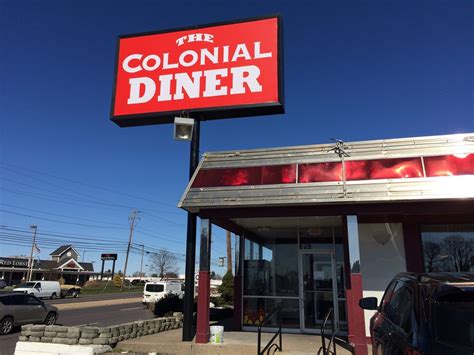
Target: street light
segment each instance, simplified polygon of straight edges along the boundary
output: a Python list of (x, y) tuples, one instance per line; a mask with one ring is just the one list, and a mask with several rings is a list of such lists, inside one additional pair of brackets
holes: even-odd
[[(183, 311), (184, 315), (183, 324), (183, 330), (182, 341), (191, 341), (194, 337), (192, 324), (194, 307), (194, 283), (196, 239), (197, 214), (188, 212), (187, 225), (186, 253), (185, 276), (185, 286)], [(189, 178), (190, 181), (199, 163), (200, 120), (200, 117), (191, 118), (175, 117), (174, 126), (174, 138), (177, 140), (183, 140), (190, 141), (190, 157)]]
[(176, 140), (180, 140), (191, 141), (193, 136), (194, 120), (195, 119), (180, 117), (175, 117), (174, 124), (174, 139)]

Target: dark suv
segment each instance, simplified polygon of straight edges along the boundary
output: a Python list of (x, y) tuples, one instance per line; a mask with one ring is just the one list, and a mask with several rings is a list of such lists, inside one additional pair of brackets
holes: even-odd
[(376, 297), (368, 297), (360, 300), (359, 305), (365, 309), (377, 311), (370, 321), (373, 354), (396, 355), (419, 355), (424, 354), (443, 355), (474, 354), (474, 273), (435, 273), (423, 274), (403, 273), (397, 275), (388, 286), (379, 306)]

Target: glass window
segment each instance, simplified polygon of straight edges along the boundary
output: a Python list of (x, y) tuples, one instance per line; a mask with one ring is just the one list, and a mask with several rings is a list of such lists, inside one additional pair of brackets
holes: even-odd
[(27, 295), (26, 303), (29, 305), (41, 305), (41, 301), (37, 298), (33, 296), (29, 295)]
[[(300, 328), (299, 311), (299, 299), (285, 299), (244, 297), (243, 322), (243, 326), (260, 326), (266, 316), (270, 314), (276, 307), (281, 306), (282, 328)], [(264, 324), (264, 327), (278, 327), (278, 318), (276, 313)]]
[(407, 334), (411, 333), (413, 313), (413, 296), (411, 291), (404, 283), (400, 282), (397, 285), (391, 298), (385, 306), (385, 313), (388, 318), (396, 325), (404, 330)]
[(146, 291), (149, 292), (163, 292), (164, 290), (164, 285), (162, 284), (148, 284), (146, 287)]
[(246, 239), (245, 244), (244, 275), (244, 295), (274, 296), (299, 297), (298, 282), (298, 247), (296, 238), (287, 238), (273, 237), (258, 242)]
[(0, 303), (2, 303), (4, 305), (12, 305), (12, 297), (10, 296), (2, 296), (4, 297), (0, 297)]
[(34, 282), (25, 282), (27, 283), (23, 283), (15, 287), (16, 288), (32, 288), (34, 287), (36, 283)]
[(339, 227), (315, 227), (311, 228), (299, 228), (300, 244), (300, 249), (332, 250), (334, 249), (334, 244), (335, 228), (339, 232), (341, 228)]
[(435, 321), (436, 335), (438, 340), (457, 346), (466, 347), (470, 349), (474, 347), (474, 292), (459, 292), (459, 293), (448, 295), (439, 300), (436, 307), (436, 314)]
[(422, 237), (424, 264), (426, 272), (474, 272), (474, 224), (466, 224), (462, 225), (426, 225), (422, 226)]
[(15, 305), (25, 305), (26, 303), (26, 295), (24, 294), (18, 294), (16, 295), (12, 295), (12, 304)]

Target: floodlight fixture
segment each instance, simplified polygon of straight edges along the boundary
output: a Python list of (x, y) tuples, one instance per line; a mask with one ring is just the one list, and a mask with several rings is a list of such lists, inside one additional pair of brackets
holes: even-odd
[(175, 117), (174, 124), (174, 139), (177, 140), (181, 140), (190, 141), (192, 140), (194, 124), (194, 119), (181, 117)]

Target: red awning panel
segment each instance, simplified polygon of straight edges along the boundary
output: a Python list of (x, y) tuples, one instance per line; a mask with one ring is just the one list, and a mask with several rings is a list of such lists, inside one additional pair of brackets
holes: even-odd
[(296, 164), (292, 164), (290, 165), (284, 165), (253, 167), (232, 168), (224, 169), (204, 169), (200, 170), (192, 185), (193, 188), (208, 187), (233, 186), (264, 185), (294, 183), (296, 182)]
[(426, 157), (424, 160), (427, 177), (446, 176), (469, 175), (474, 175), (474, 154), (457, 154), (453, 155), (449, 155)]
[[(286, 165), (274, 165), (255, 167), (249, 167), (206, 169), (200, 170), (192, 184), (192, 188), (211, 187), (261, 185), (303, 183), (328, 182), (343, 181), (342, 162), (324, 162), (322, 163), (290, 164)], [(346, 181), (351, 181), (385, 179), (408, 179), (424, 177), (422, 158), (417, 157), (385, 159), (345, 161), (345, 171)], [(474, 153), (462, 156), (449, 155), (426, 157), (424, 159), (427, 177), (474, 174)], [(296, 179), (296, 170), (298, 170), (298, 179)]]

